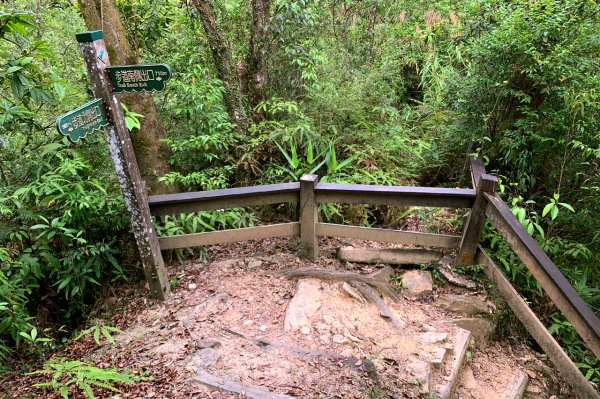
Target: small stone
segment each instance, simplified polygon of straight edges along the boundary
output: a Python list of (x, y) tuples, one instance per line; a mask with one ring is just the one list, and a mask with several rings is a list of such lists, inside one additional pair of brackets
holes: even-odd
[(351, 348), (347, 348), (343, 350), (340, 355), (344, 357), (349, 357), (353, 356), (353, 350)]
[(456, 320), (452, 322), (457, 326), (470, 331), (472, 336), (475, 341), (476, 345), (481, 348), (486, 346), (495, 329), (495, 324), (491, 321), (484, 318), (464, 318)]
[(252, 320), (247, 320), (243, 322), (243, 325), (246, 326), (250, 326), (254, 324), (254, 321)]
[(193, 283), (191, 283), (188, 285), (188, 289), (191, 290), (195, 290), (197, 288), (197, 284)]
[(259, 329), (260, 329), (260, 331), (264, 332), (266, 331), (268, 327), (265, 325), (261, 325)]
[(477, 297), (452, 294), (442, 294), (436, 299), (436, 304), (443, 309), (456, 313), (462, 314), (470, 317), (479, 314), (489, 314), (487, 303)]
[(195, 366), (200, 368), (209, 366), (213, 365), (217, 363), (221, 356), (219, 352), (212, 348), (206, 348), (199, 351), (194, 355), (193, 360)]
[(318, 279), (306, 278), (308, 279), (300, 279), (297, 284), (296, 293), (290, 301), (286, 310), (284, 322), (284, 331), (293, 331), (309, 325), (311, 318), (321, 306), (321, 281)]
[(308, 326), (305, 326), (300, 329), (302, 330), (300, 330), (303, 335), (309, 335), (311, 330), (310, 329)]
[(473, 391), (478, 389), (478, 384), (476, 379), (474, 376), (473, 370), (468, 366), (467, 366), (463, 369), (462, 373), (461, 380), (462, 385), (467, 389)]
[(330, 325), (334, 322), (334, 318), (330, 315), (325, 315), (323, 318), (324, 322), (329, 325)]
[(330, 331), (330, 326), (327, 325), (327, 324), (319, 322), (318, 322), (313, 325), (313, 326), (319, 333), (323, 334)]
[(414, 297), (419, 297), (431, 294), (433, 290), (433, 282), (431, 274), (429, 271), (417, 270), (412, 270), (404, 273), (402, 279), (403, 292), (408, 295)]
[(362, 341), (359, 338), (353, 335), (348, 332), (346, 332), (342, 335), (347, 338), (354, 342), (360, 343)]
[(343, 344), (349, 341), (348, 340), (348, 339), (342, 335), (340, 334), (334, 334), (332, 338), (333, 342), (339, 344)]
[(320, 336), (319, 339), (323, 344), (329, 344), (330, 342), (330, 337), (328, 335), (324, 334)]
[(263, 262), (261, 260), (253, 259), (248, 262), (248, 269), (252, 269), (257, 268), (261, 266), (262, 266)]
[(442, 343), (446, 341), (448, 337), (448, 333), (438, 332), (427, 332), (423, 334), (422, 333), (421, 339), (423, 342), (432, 343)]

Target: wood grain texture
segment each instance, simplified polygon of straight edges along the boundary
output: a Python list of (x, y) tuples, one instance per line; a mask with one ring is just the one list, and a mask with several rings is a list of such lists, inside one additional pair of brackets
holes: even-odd
[(563, 314), (572, 324), (583, 340), (598, 358), (600, 355), (600, 320), (583, 300), (540, 246), (523, 228), (521, 224), (508, 207), (497, 195), (484, 194), (488, 204), (486, 208), (486, 214), (512, 249), (543, 288), (547, 295)]
[(105, 68), (111, 65), (106, 50), (106, 46), (103, 39), (90, 42), (80, 43), (80, 48), (86, 65), (94, 96), (102, 100), (110, 124), (104, 129), (111, 155), (122, 191), (126, 208), (129, 214), (134, 234), (145, 276), (150, 288), (151, 296), (156, 299), (162, 300), (166, 298), (171, 290), (166, 270), (151, 217), (144, 185), (141, 178), (121, 105), (119, 101), (112, 91), (112, 85), (105, 72)]
[(580, 398), (589, 398), (600, 399), (600, 396), (583, 375), (533, 312), (492, 260), (483, 249), (479, 246), (476, 258), (477, 263), (485, 265), (484, 272), (488, 279), (492, 282), (523, 325), (544, 351), (559, 371), (564, 379), (573, 389)]
[(374, 204), (408, 206), (423, 206), (457, 208), (470, 208), (473, 204), (475, 197), (475, 189), (417, 187), (405, 186), (388, 186), (320, 183), (315, 187), (316, 199), (317, 203), (324, 203), (329, 202), (349, 204)]
[(469, 157), (470, 170), (471, 174), (472, 187), (476, 190), (479, 183), (480, 178), (486, 173), (485, 167), (481, 158), (473, 157)]
[(423, 249), (410, 249), (392, 248), (382, 249), (366, 248), (340, 247), (337, 252), (338, 259), (349, 262), (376, 264), (380, 263), (387, 264), (422, 264), (440, 260), (442, 257), (442, 252)]
[(299, 199), (300, 183), (289, 183), (255, 186), (206, 191), (172, 194), (151, 196), (147, 199), (153, 216), (162, 215), (195, 212), (208, 210), (223, 209), (290, 202), (297, 202)]
[(306, 174), (300, 178), (300, 225), (301, 247), (301, 255), (305, 258), (312, 260), (316, 260), (319, 255), (319, 251), (316, 230), (316, 225), (318, 221), (318, 207), (315, 201), (315, 194), (314, 189), (318, 181), (318, 176)]
[(318, 236), (324, 236), (361, 239), (373, 241), (412, 245), (418, 245), (428, 247), (434, 247), (454, 249), (458, 247), (460, 240), (460, 236), (401, 231), (386, 229), (352, 226), (324, 223), (317, 223), (316, 230)]
[(246, 398), (259, 399), (294, 399), (296, 398), (288, 395), (278, 394), (239, 382), (216, 376), (203, 370), (198, 370), (194, 377), (190, 378), (192, 382), (200, 383), (211, 387), (230, 392), (239, 394)]
[(300, 232), (300, 224), (297, 222), (286, 223), (227, 230), (163, 237), (158, 238), (161, 250), (221, 244), (250, 240), (255, 240), (278, 237), (288, 237), (299, 236)]
[(455, 259), (455, 265), (465, 267), (472, 265), (481, 234), (483, 230), (486, 220), (485, 210), (487, 203), (483, 195), (485, 193), (494, 193), (498, 179), (494, 176), (482, 174), (477, 185), (477, 196), (472, 208), (467, 222), (464, 227), (458, 253)]

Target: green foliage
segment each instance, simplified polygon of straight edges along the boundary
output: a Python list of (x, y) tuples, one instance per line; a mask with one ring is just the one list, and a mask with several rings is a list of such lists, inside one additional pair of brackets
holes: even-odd
[(94, 324), (94, 325), (84, 330), (74, 338), (77, 340), (87, 335), (92, 334), (94, 341), (99, 346), (101, 342), (101, 334), (109, 343), (114, 344), (116, 342), (111, 334), (118, 333), (122, 333), (123, 331), (115, 327), (102, 324)]
[(48, 387), (52, 389), (63, 398), (68, 399), (72, 387), (76, 387), (77, 391), (82, 393), (87, 398), (92, 399), (96, 397), (93, 390), (95, 388), (102, 388), (113, 392), (122, 393), (114, 384), (135, 384), (135, 380), (130, 372), (122, 372), (116, 369), (110, 368), (105, 369), (99, 368), (84, 362), (71, 360), (64, 358), (57, 358), (53, 357), (45, 363), (45, 368), (31, 373), (33, 375), (50, 375), (51, 380), (43, 383), (35, 384), (36, 387)]
[(126, 105), (122, 103), (121, 103), (124, 113), (126, 126), (128, 130), (139, 129), (140, 129), (141, 125), (139, 118), (143, 118), (144, 116), (140, 114), (133, 111), (130, 111)]
[[(503, 177), (500, 188), (520, 223), (548, 254), (591, 307), (599, 311), (600, 232), (596, 222), (600, 209), (600, 78), (599, 4), (583, 0), (507, 0), (418, 2), (369, 0), (345, 2), (274, 1), (263, 47), (267, 69), (263, 102), (246, 113), (258, 116), (247, 131), (235, 130), (223, 101), (224, 87), (193, 3), (168, 0), (131, 2), (119, 0), (118, 5), (131, 45), (142, 62), (166, 62), (176, 71), (167, 90), (154, 96), (168, 136), (172, 172), (159, 179), (189, 191), (298, 180), (303, 173), (319, 173), (320, 181), (389, 185), (459, 185), (467, 154), (482, 154), (490, 170)], [(67, 2), (41, 3), (27, 0), (18, 4), (37, 13), (11, 9), (0, 11), (0, 236), (0, 358), (14, 350), (41, 351), (51, 336), (37, 318), (42, 300), (54, 316), (74, 324), (104, 285), (124, 276), (122, 265), (129, 241), (127, 218), (103, 140), (93, 137), (75, 148), (53, 132), (54, 117), (90, 98), (90, 91), (73, 33), (85, 30), (77, 8)], [(591, 380), (599, 381), (598, 365), (548, 304), (540, 287), (500, 235), (488, 226), (484, 240), (497, 262), (541, 316)], [(249, 2), (217, 0), (215, 14), (230, 47), (242, 91), (246, 90), (251, 19)], [(259, 222), (258, 212), (246, 208), (168, 216), (156, 221), (158, 234), (173, 235), (251, 226)], [(319, 208), (324, 220), (373, 225), (373, 208), (322, 203)], [(414, 212), (429, 231), (455, 228), (457, 216), (420, 207), (393, 219), (395, 225)], [(295, 213), (282, 206), (261, 213), (270, 220), (289, 217)], [(128, 129), (139, 128), (141, 116), (124, 107)], [(101, 327), (94, 326), (93, 334), (103, 335)]]

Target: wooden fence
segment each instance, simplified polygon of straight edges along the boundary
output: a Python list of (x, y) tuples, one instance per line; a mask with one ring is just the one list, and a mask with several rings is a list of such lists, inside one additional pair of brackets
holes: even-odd
[[(496, 177), (487, 174), (480, 160), (471, 158), (472, 189), (360, 185), (319, 183), (317, 175), (303, 175), (299, 182), (198, 192), (151, 196), (147, 198), (150, 211), (153, 216), (262, 205), (299, 202), (300, 215), (299, 221), (269, 225), (157, 238), (161, 250), (279, 237), (300, 237), (303, 256), (315, 260), (319, 255), (318, 237), (324, 236), (350, 238), (457, 250), (455, 264), (464, 266), (475, 263), (484, 265), (484, 273), (496, 286), (516, 315), (553, 362), (580, 397), (600, 399), (600, 395), (585, 378), (483, 249), (478, 244), (486, 220), (490, 220), (539, 283), (548, 296), (571, 323), (595, 355), (600, 357), (600, 321), (534, 240), (529, 235), (496, 192)], [(322, 203), (363, 204), (460, 208), (470, 208), (470, 215), (461, 236), (413, 232), (323, 223), (318, 221), (318, 205)]]

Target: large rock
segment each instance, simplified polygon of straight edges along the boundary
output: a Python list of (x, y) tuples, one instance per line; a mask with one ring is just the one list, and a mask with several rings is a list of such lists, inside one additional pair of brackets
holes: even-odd
[(440, 307), (446, 310), (464, 315), (469, 317), (489, 313), (487, 303), (476, 297), (470, 296), (451, 294), (440, 294), (435, 303)]
[(455, 325), (471, 332), (471, 335), (475, 342), (478, 347), (485, 347), (489, 340), (495, 329), (495, 323), (487, 319), (483, 318), (464, 318), (453, 321)]
[(321, 280), (308, 278), (298, 280), (296, 293), (289, 303), (285, 314), (284, 325), (284, 331), (291, 331), (297, 330), (305, 326), (310, 326), (310, 319), (321, 306)]
[(433, 283), (431, 274), (429, 271), (417, 270), (412, 270), (404, 273), (402, 279), (403, 293), (414, 297), (418, 297), (426, 295), (431, 294), (433, 290)]

